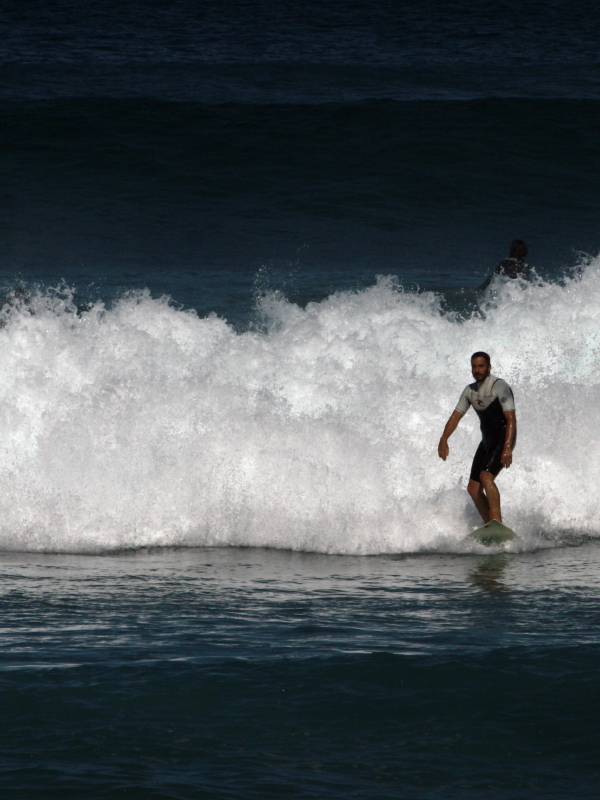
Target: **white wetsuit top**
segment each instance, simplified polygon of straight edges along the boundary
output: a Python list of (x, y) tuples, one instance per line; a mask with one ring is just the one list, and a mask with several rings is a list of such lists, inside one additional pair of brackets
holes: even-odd
[(479, 415), (481, 431), (484, 439), (500, 435), (504, 430), (507, 422), (503, 412), (515, 410), (514, 396), (511, 388), (505, 381), (490, 374), (481, 384), (475, 382), (466, 386), (461, 395), (455, 410), (462, 414), (466, 413), (471, 405)]

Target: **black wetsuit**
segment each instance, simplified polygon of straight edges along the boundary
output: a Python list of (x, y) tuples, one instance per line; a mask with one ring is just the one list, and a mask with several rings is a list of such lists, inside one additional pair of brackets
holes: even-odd
[(494, 271), (478, 289), (478, 291), (484, 291), (491, 282), (495, 275), (501, 275), (512, 279), (521, 278), (528, 278), (531, 271), (523, 259), (519, 259), (514, 257), (507, 257), (498, 265)]
[[(471, 468), (470, 479), (480, 483), (480, 471), (486, 471), (496, 476), (502, 468), (500, 459), (505, 442), (507, 420), (504, 412), (515, 409), (514, 396), (510, 387), (504, 380), (497, 378), (490, 374), (480, 385), (476, 382), (467, 386), (461, 395), (456, 410), (463, 414), (472, 406), (478, 414), (482, 436), (482, 440), (476, 452)], [(511, 447), (516, 445), (516, 435)]]

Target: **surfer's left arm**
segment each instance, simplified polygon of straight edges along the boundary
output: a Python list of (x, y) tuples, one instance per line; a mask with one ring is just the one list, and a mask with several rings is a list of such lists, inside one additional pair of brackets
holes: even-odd
[(503, 449), (500, 460), (503, 467), (507, 468), (511, 466), (512, 462), (512, 449), (516, 436), (517, 427), (516, 416), (516, 412), (513, 410), (504, 411), (506, 422), (505, 440)]

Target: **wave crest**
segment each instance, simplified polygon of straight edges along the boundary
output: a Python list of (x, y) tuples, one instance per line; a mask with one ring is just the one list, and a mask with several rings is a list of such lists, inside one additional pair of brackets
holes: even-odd
[(512, 469), (500, 477), (506, 521), (521, 533), (523, 547), (564, 541), (574, 534), (597, 535), (593, 489), (600, 471), (596, 432), (600, 426), (599, 381), (600, 262), (594, 260), (581, 275), (559, 283), (500, 283), (475, 312), (465, 317), (446, 311), (440, 295), (404, 291), (392, 278), (382, 278), (372, 289), (338, 294), (300, 309), (280, 294), (266, 295), (259, 300), (264, 329), (238, 333), (215, 314), (204, 318), (143, 292), (125, 295), (109, 309), (100, 301), (80, 311), (66, 287), (16, 296), (2, 308), (0, 336), (0, 465), (2, 472), (0, 547), (4, 549), (85, 552), (152, 546), (238, 545), (276, 547), (335, 553), (380, 553), (437, 549), (464, 551), (463, 536), (478, 521), (463, 488), (478, 438), (476, 415), (467, 415), (451, 441), (450, 461), (442, 463), (435, 452), (441, 430), (469, 376), (469, 355), (480, 348), (492, 354), (494, 372), (512, 384), (518, 404), (519, 444)]

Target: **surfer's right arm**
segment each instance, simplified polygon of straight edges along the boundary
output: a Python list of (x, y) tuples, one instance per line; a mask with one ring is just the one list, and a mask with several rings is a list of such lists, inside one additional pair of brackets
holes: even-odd
[(457, 405), (446, 424), (438, 446), (438, 454), (441, 459), (445, 461), (449, 453), (448, 439), (455, 430), (462, 418), (469, 408), (470, 402), (470, 387), (468, 384), (462, 392)]
[(446, 424), (438, 446), (438, 454), (441, 459), (445, 461), (448, 456), (449, 452), (448, 438), (450, 437), (457, 427), (464, 414), (460, 411), (454, 410)]

